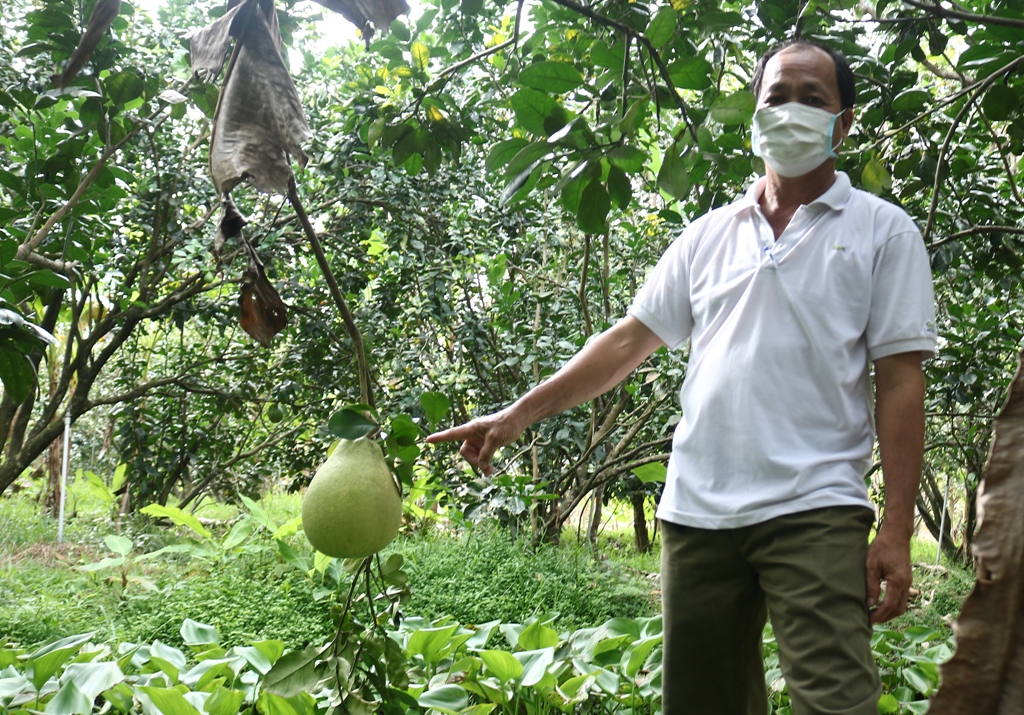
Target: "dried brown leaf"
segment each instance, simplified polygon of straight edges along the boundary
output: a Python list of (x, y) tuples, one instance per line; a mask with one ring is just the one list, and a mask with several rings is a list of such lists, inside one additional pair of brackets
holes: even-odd
[(974, 590), (965, 603), (954, 627), (957, 637), (957, 653), (941, 670), (942, 684), (931, 705), (930, 715), (1024, 715), (1024, 359), (1024, 354), (1011, 388), (1009, 399), (995, 422), (995, 434), (984, 480), (977, 501), (979, 528), (973, 547), (978, 577)]
[(243, 237), (243, 243), (249, 257), (249, 263), (243, 279), (243, 287), (239, 298), (240, 318), (241, 328), (264, 347), (270, 347), (274, 336), (283, 330), (287, 324), (287, 309), (279, 294), (267, 278), (262, 264), (249, 243)]
[(315, 0), (320, 4), (340, 14), (360, 29), (367, 41), (374, 33), (374, 29), (386, 33), (391, 22), (399, 16), (408, 12), (409, 6), (406, 0)]
[(78, 45), (61, 74), (52, 76), (53, 81), (59, 88), (63, 89), (71, 83), (88, 60), (91, 54), (121, 10), (121, 0), (98, 0), (91, 15), (84, 33)]

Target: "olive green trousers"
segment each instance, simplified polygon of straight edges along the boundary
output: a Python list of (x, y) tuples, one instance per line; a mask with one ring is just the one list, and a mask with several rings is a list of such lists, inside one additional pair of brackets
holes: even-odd
[(768, 710), (761, 632), (770, 614), (794, 715), (876, 715), (881, 685), (870, 647), (871, 634), (866, 603), (866, 551), (874, 514), (864, 507), (836, 507), (803, 512), (736, 529), (707, 530), (663, 522), (662, 583), (664, 641), (663, 670), (663, 715), (765, 715)]

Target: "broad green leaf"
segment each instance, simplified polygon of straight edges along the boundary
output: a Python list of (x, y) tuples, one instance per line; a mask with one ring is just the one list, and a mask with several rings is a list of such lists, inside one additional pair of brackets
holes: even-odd
[(530, 687), (540, 682), (547, 672), (547, 667), (554, 662), (554, 647), (548, 647), (543, 649), (518, 652), (513, 655), (523, 664), (523, 673), (519, 684), (524, 687)]
[(418, 697), (418, 703), (421, 707), (434, 709), (453, 714), (462, 710), (469, 705), (469, 693), (461, 686), (453, 684), (445, 684), (427, 691)]
[(123, 487), (126, 479), (127, 469), (127, 463), (120, 463), (116, 468), (112, 477), (111, 486), (111, 491), (116, 492)]
[(446, 648), (449, 644), (449, 640), (458, 628), (457, 624), (440, 627), (420, 629), (414, 632), (410, 637), (406, 648), (408, 655), (413, 656), (419, 655), (424, 657), (428, 663), (436, 663), (440, 654), (446, 652)]
[(45, 705), (44, 712), (48, 715), (92, 715), (92, 699), (81, 692), (74, 682), (69, 681), (64, 683), (55, 696)]
[(488, 715), (497, 707), (497, 703), (484, 703), (467, 707), (460, 711), (459, 711), (458, 715)]
[(865, 189), (875, 194), (881, 194), (890, 190), (892, 186), (892, 177), (886, 169), (884, 165), (879, 159), (877, 153), (872, 152), (870, 159), (864, 167), (861, 176), (861, 183)]
[(649, 157), (647, 153), (635, 147), (626, 145), (621, 145), (614, 148), (607, 153), (607, 157), (611, 163), (626, 172), (631, 173), (638, 173), (642, 171)]
[(509, 652), (501, 650), (484, 650), (477, 653), (491, 673), (503, 684), (509, 681), (518, 679), (523, 674), (523, 664)]
[(577, 225), (584, 233), (599, 234), (608, 230), (606, 219), (611, 206), (611, 202), (607, 191), (600, 181), (594, 180), (589, 183), (583, 191), (577, 215)]
[(590, 48), (590, 56), (594, 64), (605, 69), (618, 70), (621, 72), (623, 66), (624, 58), (623, 43), (617, 43), (613, 45), (609, 45), (603, 41), (598, 41)]
[[(272, 665), (282, 656), (286, 646), (282, 641), (274, 639), (270, 639), (252, 643), (251, 647), (262, 654), (271, 665)], [(256, 667), (256, 664), (250, 660), (249, 663)], [(259, 671), (265, 675), (265, 671)]]
[(329, 420), (327, 428), (331, 435), (341, 439), (348, 439), (352, 440), (367, 436), (379, 427), (375, 422), (369, 419), (361, 413), (351, 409), (345, 408), (334, 413)]
[(222, 686), (217, 686), (210, 696), (204, 704), (204, 708), (208, 715), (238, 715), (242, 704), (245, 698), (245, 692), (237, 690), (229, 690)]
[(613, 207), (624, 210), (630, 205), (632, 197), (632, 185), (628, 176), (618, 167), (612, 166), (609, 171), (608, 182), (607, 186), (610, 200)]
[(129, 71), (122, 71), (107, 78), (104, 85), (108, 101), (113, 105), (115, 112), (129, 102), (141, 96), (145, 90), (145, 83), (136, 73)]
[(116, 662), (104, 661), (105, 662), (73, 663), (68, 665), (60, 679), (61, 684), (73, 683), (81, 694), (91, 701), (96, 699), (103, 692), (113, 687), (124, 680), (125, 676)]
[(504, 171), (505, 166), (525, 147), (530, 144), (529, 140), (522, 138), (511, 138), (499, 142), (492, 147), (486, 161), (485, 167), (488, 175), (493, 175)]
[(523, 171), (535, 165), (537, 161), (546, 157), (553, 151), (553, 147), (546, 141), (540, 140), (524, 147), (510, 160), (505, 168), (505, 173), (508, 178), (513, 179)]
[(421, 71), (427, 69), (431, 55), (429, 48), (423, 43), (415, 40), (410, 47), (410, 51), (413, 61), (414, 66)]
[(722, 98), (713, 104), (710, 110), (711, 117), (716, 121), (726, 126), (730, 126), (749, 123), (752, 119), (756, 108), (756, 99), (752, 92), (741, 90)]
[(27, 662), (32, 668), (32, 681), (37, 691), (55, 674), (60, 667), (77, 653), (83, 645), (91, 639), (95, 632), (90, 632), (56, 640), (41, 647), (27, 657)]
[(299, 515), (282, 524), (278, 529), (273, 532), (273, 538), (279, 540), (288, 538), (298, 533), (302, 526), (301, 515)]
[(558, 105), (555, 99), (547, 94), (531, 88), (524, 88), (515, 93), (510, 100), (517, 124), (533, 135), (546, 137), (549, 133), (546, 128), (546, 120), (553, 116)]
[(653, 462), (644, 464), (630, 470), (642, 483), (649, 483), (654, 482), (665, 483), (667, 474), (667, 467), (663, 463), (657, 462)]
[(265, 691), (287, 698), (312, 690), (320, 678), (320, 674), (316, 669), (316, 661), (322, 649), (311, 645), (304, 650), (290, 652), (282, 656), (274, 665), (264, 678), (263, 687)]
[(134, 698), (134, 692), (131, 686), (125, 683), (118, 683), (118, 684), (102, 693), (104, 699), (117, 711), (124, 713), (129, 713), (135, 705)]
[(657, 187), (675, 199), (681, 199), (687, 195), (691, 187), (690, 168), (687, 163), (685, 151), (682, 155), (677, 153), (677, 149), (674, 145), (665, 154), (657, 180)]
[(931, 99), (931, 95), (928, 91), (920, 89), (912, 88), (899, 93), (892, 101), (892, 108), (896, 111), (919, 111), (923, 109)]
[(994, 121), (1006, 121), (1021, 111), (1021, 98), (1013, 88), (1000, 82), (996, 82), (987, 91), (982, 101), (982, 108), (988, 118)]
[(222, 675), (233, 677), (233, 673), (229, 667), (233, 660), (226, 658), (209, 658), (201, 661), (195, 666), (180, 676), (180, 681), (193, 690), (202, 690), (210, 683), (218, 677)]
[(635, 101), (630, 105), (625, 114), (619, 123), (619, 128), (624, 136), (633, 136), (636, 132), (638, 125), (642, 125), (647, 113), (651, 101), (646, 97)]
[(263, 715), (313, 715), (316, 711), (315, 703), (308, 694), (302, 693), (286, 698), (271, 692), (263, 691), (258, 698), (257, 710)]
[(140, 510), (142, 513), (155, 518), (165, 518), (169, 519), (174, 523), (180, 526), (184, 526), (188, 528), (204, 539), (208, 539), (212, 536), (211, 532), (204, 527), (195, 516), (184, 511), (176, 507), (169, 507), (158, 504), (150, 504)]
[(887, 693), (881, 696), (878, 703), (878, 712), (882, 715), (893, 715), (899, 712), (899, 703), (895, 697), (891, 694)]
[(433, 426), (438, 424), (445, 416), (450, 408), (451, 403), (448, 397), (439, 392), (425, 392), (420, 395), (419, 401), (425, 412), (428, 423)]
[(678, 15), (674, 8), (670, 7), (662, 7), (655, 13), (647, 27), (645, 34), (652, 45), (656, 48), (660, 48), (673, 38), (676, 29), (678, 20)]
[(182, 693), (175, 689), (150, 686), (137, 686), (136, 690), (146, 696), (157, 710), (164, 715), (199, 715), (198, 711), (183, 697)]
[(104, 537), (104, 542), (109, 550), (123, 557), (127, 556), (131, 551), (133, 547), (132, 540), (122, 535), (108, 535)]
[(668, 65), (668, 73), (674, 85), (678, 88), (693, 90), (701, 90), (706, 89), (712, 85), (714, 80), (714, 69), (711, 63), (699, 56), (692, 56), (675, 61)]
[(253, 528), (254, 520), (248, 516), (243, 519), (235, 523), (221, 544), (222, 549), (229, 551), (241, 545), (251, 534)]
[(647, 638), (634, 642), (628, 652), (629, 654), (624, 670), (625, 674), (631, 678), (635, 677), (655, 647), (662, 643), (662, 635)]
[(28, 356), (17, 350), (4, 345), (0, 345), (0, 379), (3, 383), (5, 391), (16, 404), (24, 403), (32, 394), (36, 385), (36, 376), (34, 367)]
[(549, 60), (542, 60), (523, 68), (519, 75), (519, 81), (528, 87), (548, 93), (560, 94), (575, 89), (584, 83), (583, 77), (577, 69), (569, 63)]
[(518, 646), (525, 650), (539, 650), (544, 648), (556, 646), (559, 641), (558, 632), (554, 629), (544, 624), (538, 619), (526, 627), (519, 635)]
[(196, 646), (212, 644), (217, 644), (219, 641), (219, 635), (216, 627), (200, 623), (186, 617), (179, 631), (185, 645), (190, 646)]

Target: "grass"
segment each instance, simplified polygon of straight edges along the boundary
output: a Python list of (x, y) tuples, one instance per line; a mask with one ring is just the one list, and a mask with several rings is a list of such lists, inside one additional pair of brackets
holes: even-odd
[[(102, 538), (114, 531), (105, 506), (92, 500), (77, 482), (73, 486), (64, 544), (56, 544), (57, 521), (38, 514), (38, 505), (24, 494), (0, 499), (0, 634), (27, 645), (84, 631), (97, 631), (97, 639), (107, 643), (160, 641), (180, 644), (179, 628), (185, 617), (218, 627), (224, 645), (243, 644), (270, 637), (294, 646), (326, 640), (333, 628), (328, 608), (313, 598), (314, 583), (306, 574), (285, 564), (274, 550), (256, 550), (210, 566), (176, 557), (131, 565), (129, 574), (151, 580), (153, 590), (131, 581), (122, 589), (119, 571), (85, 573), (75, 567), (109, 556)], [(656, 614), (659, 609), (657, 575), (660, 559), (660, 535), (654, 535), (651, 554), (635, 553), (628, 508), (610, 509), (595, 552), (579, 541), (575, 527), (564, 530), (562, 546), (535, 549), (497, 528), (477, 528), (449, 534), (435, 530), (403, 536), (388, 549), (404, 554), (413, 596), (403, 609), (406, 615), (436, 618), (448, 615), (465, 624), (489, 621), (522, 622), (531, 616), (557, 614), (556, 626), (563, 631), (595, 625), (612, 616), (636, 617)], [(947, 631), (974, 582), (972, 572), (949, 562), (934, 569), (935, 543), (923, 540), (913, 543), (916, 595), (907, 613), (891, 624), (896, 629), (922, 625)], [(122, 520), (122, 533), (132, 539), (139, 554), (182, 540), (182, 535), (139, 518)], [(279, 525), (299, 514), (301, 499), (297, 494), (270, 493), (260, 504)], [(211, 502), (200, 504), (196, 514), (213, 522), (222, 533), (240, 512), (236, 507)], [(300, 534), (292, 542), (296, 550), (309, 549)]]

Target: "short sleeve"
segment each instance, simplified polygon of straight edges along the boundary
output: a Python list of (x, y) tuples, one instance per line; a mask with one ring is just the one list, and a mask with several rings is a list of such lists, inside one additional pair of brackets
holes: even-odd
[(937, 338), (931, 268), (924, 242), (919, 232), (915, 229), (897, 233), (889, 238), (876, 252), (873, 265), (871, 306), (866, 334), (867, 347), (871, 361), (901, 353), (919, 351), (934, 356)]
[(669, 247), (662, 256), (635, 297), (627, 312), (645, 325), (669, 348), (677, 349), (689, 338), (693, 325), (690, 297), (690, 261), (688, 248), (694, 225), (690, 225)]

